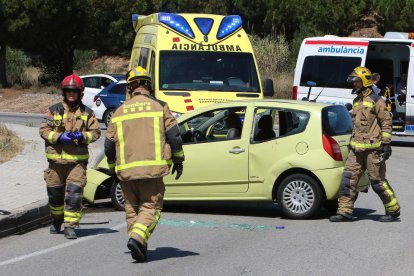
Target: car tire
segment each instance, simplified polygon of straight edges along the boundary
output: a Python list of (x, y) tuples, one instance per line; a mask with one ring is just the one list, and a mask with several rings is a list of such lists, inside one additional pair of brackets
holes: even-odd
[(124, 211), (125, 209), (125, 200), (122, 193), (121, 187), (119, 182), (115, 181), (114, 181), (111, 186), (110, 192), (111, 200), (116, 210), (120, 211)]
[(294, 174), (285, 178), (278, 187), (277, 194), (277, 201), (281, 209), (284, 216), (294, 219), (306, 219), (312, 217), (319, 211), (324, 199), (323, 193), (318, 183), (310, 176), (303, 174)]
[(111, 119), (114, 112), (114, 109), (112, 108), (110, 108), (106, 110), (103, 116), (103, 121), (107, 127), (109, 124)]

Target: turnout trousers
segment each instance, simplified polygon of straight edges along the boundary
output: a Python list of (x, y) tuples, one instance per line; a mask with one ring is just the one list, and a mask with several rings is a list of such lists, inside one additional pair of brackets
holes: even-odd
[(142, 245), (146, 246), (148, 241), (158, 222), (160, 217), (163, 204), (163, 199), (165, 190), (165, 186), (162, 178), (156, 178), (152, 179), (144, 179), (121, 182), (122, 191), (125, 198), (125, 210), (128, 236), (136, 240)]
[(346, 163), (342, 179), (338, 202), (338, 209), (337, 213), (346, 216), (352, 216), (355, 201), (358, 193), (357, 190), (358, 182), (365, 171), (368, 172), (369, 179), (371, 186), (381, 199), (384, 205), (386, 214), (395, 214), (400, 212), (400, 206), (397, 200), (394, 192), (387, 180), (385, 178), (386, 168), (385, 161), (381, 159), (381, 151), (377, 150), (372, 150), (360, 152), (355, 152), (351, 149)]
[(58, 220), (64, 220), (64, 227), (74, 228), (79, 226), (79, 222), (82, 216), (82, 196), (83, 188), (86, 184), (86, 163), (68, 164), (57, 164), (49, 161), (49, 167), (44, 172), (44, 179), (47, 184), (47, 191), (49, 199), (49, 205), (52, 218)]

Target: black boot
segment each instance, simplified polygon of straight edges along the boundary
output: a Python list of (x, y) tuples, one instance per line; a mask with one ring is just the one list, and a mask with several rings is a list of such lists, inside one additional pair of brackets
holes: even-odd
[(337, 214), (335, 215), (330, 217), (329, 220), (332, 222), (345, 222), (352, 221), (352, 217), (351, 215), (347, 215)]
[(393, 214), (387, 214), (383, 216), (382, 215), (379, 219), (380, 222), (391, 222), (397, 220), (400, 215), (400, 213), (397, 213)]
[(74, 230), (74, 228), (66, 227), (64, 229), (64, 234), (65, 238), (70, 239), (77, 239), (77, 236)]
[(52, 225), (50, 227), (50, 234), (59, 234), (61, 230), (61, 226), (63, 223), (63, 219), (53, 219)]
[(132, 258), (138, 262), (145, 262), (146, 260), (146, 246), (141, 245), (139, 242), (131, 238), (130, 238), (127, 244), (128, 249), (130, 249)]

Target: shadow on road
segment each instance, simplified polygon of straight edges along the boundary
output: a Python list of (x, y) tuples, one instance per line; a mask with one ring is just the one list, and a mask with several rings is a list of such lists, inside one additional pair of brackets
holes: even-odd
[(148, 250), (147, 253), (148, 262), (158, 261), (166, 259), (176, 258), (180, 258), (190, 256), (200, 255), (201, 254), (195, 252), (182, 250), (177, 248), (171, 247), (158, 247), (154, 250)]
[(164, 205), (163, 212), (182, 213), (206, 214), (217, 215), (247, 216), (262, 217), (269, 217), (273, 218), (281, 216), (281, 212), (279, 208), (275, 205), (270, 203), (242, 203), (206, 202), (199, 202), (195, 203), (165, 203)]
[(83, 237), (96, 235), (103, 234), (110, 234), (119, 232), (119, 231), (107, 228), (92, 228), (84, 229), (80, 228), (75, 230), (78, 237)]
[(406, 147), (414, 147), (414, 142), (412, 141), (392, 141), (391, 144), (391, 146)]

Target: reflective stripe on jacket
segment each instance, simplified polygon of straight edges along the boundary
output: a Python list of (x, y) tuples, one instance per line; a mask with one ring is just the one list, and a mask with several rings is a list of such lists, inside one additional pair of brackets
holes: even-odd
[[(99, 124), (92, 110), (82, 104), (70, 109), (68, 105), (64, 102), (61, 102), (50, 107), (39, 129), (40, 136), (45, 140), (46, 156), (49, 161), (61, 164), (65, 164), (87, 162), (89, 158), (88, 149), (88, 144), (97, 140), (100, 136), (100, 129)], [(64, 131), (81, 131), (83, 135), (83, 143), (61, 144), (58, 141)]]
[(356, 152), (381, 148), (381, 145), (390, 143), (392, 135), (392, 119), (384, 101), (381, 97), (373, 93), (372, 88), (366, 88), (354, 99), (353, 103), (352, 118), (354, 126), (350, 145)]
[(125, 181), (138, 179), (155, 178), (165, 176), (169, 171), (169, 165), (173, 162), (182, 162), (184, 158), (180, 133), (175, 119), (171, 113), (166, 103), (157, 100), (151, 97), (146, 93), (141, 93), (128, 100), (115, 111), (109, 124), (105, 144), (105, 152), (108, 158), (109, 167), (114, 167), (120, 180)]

